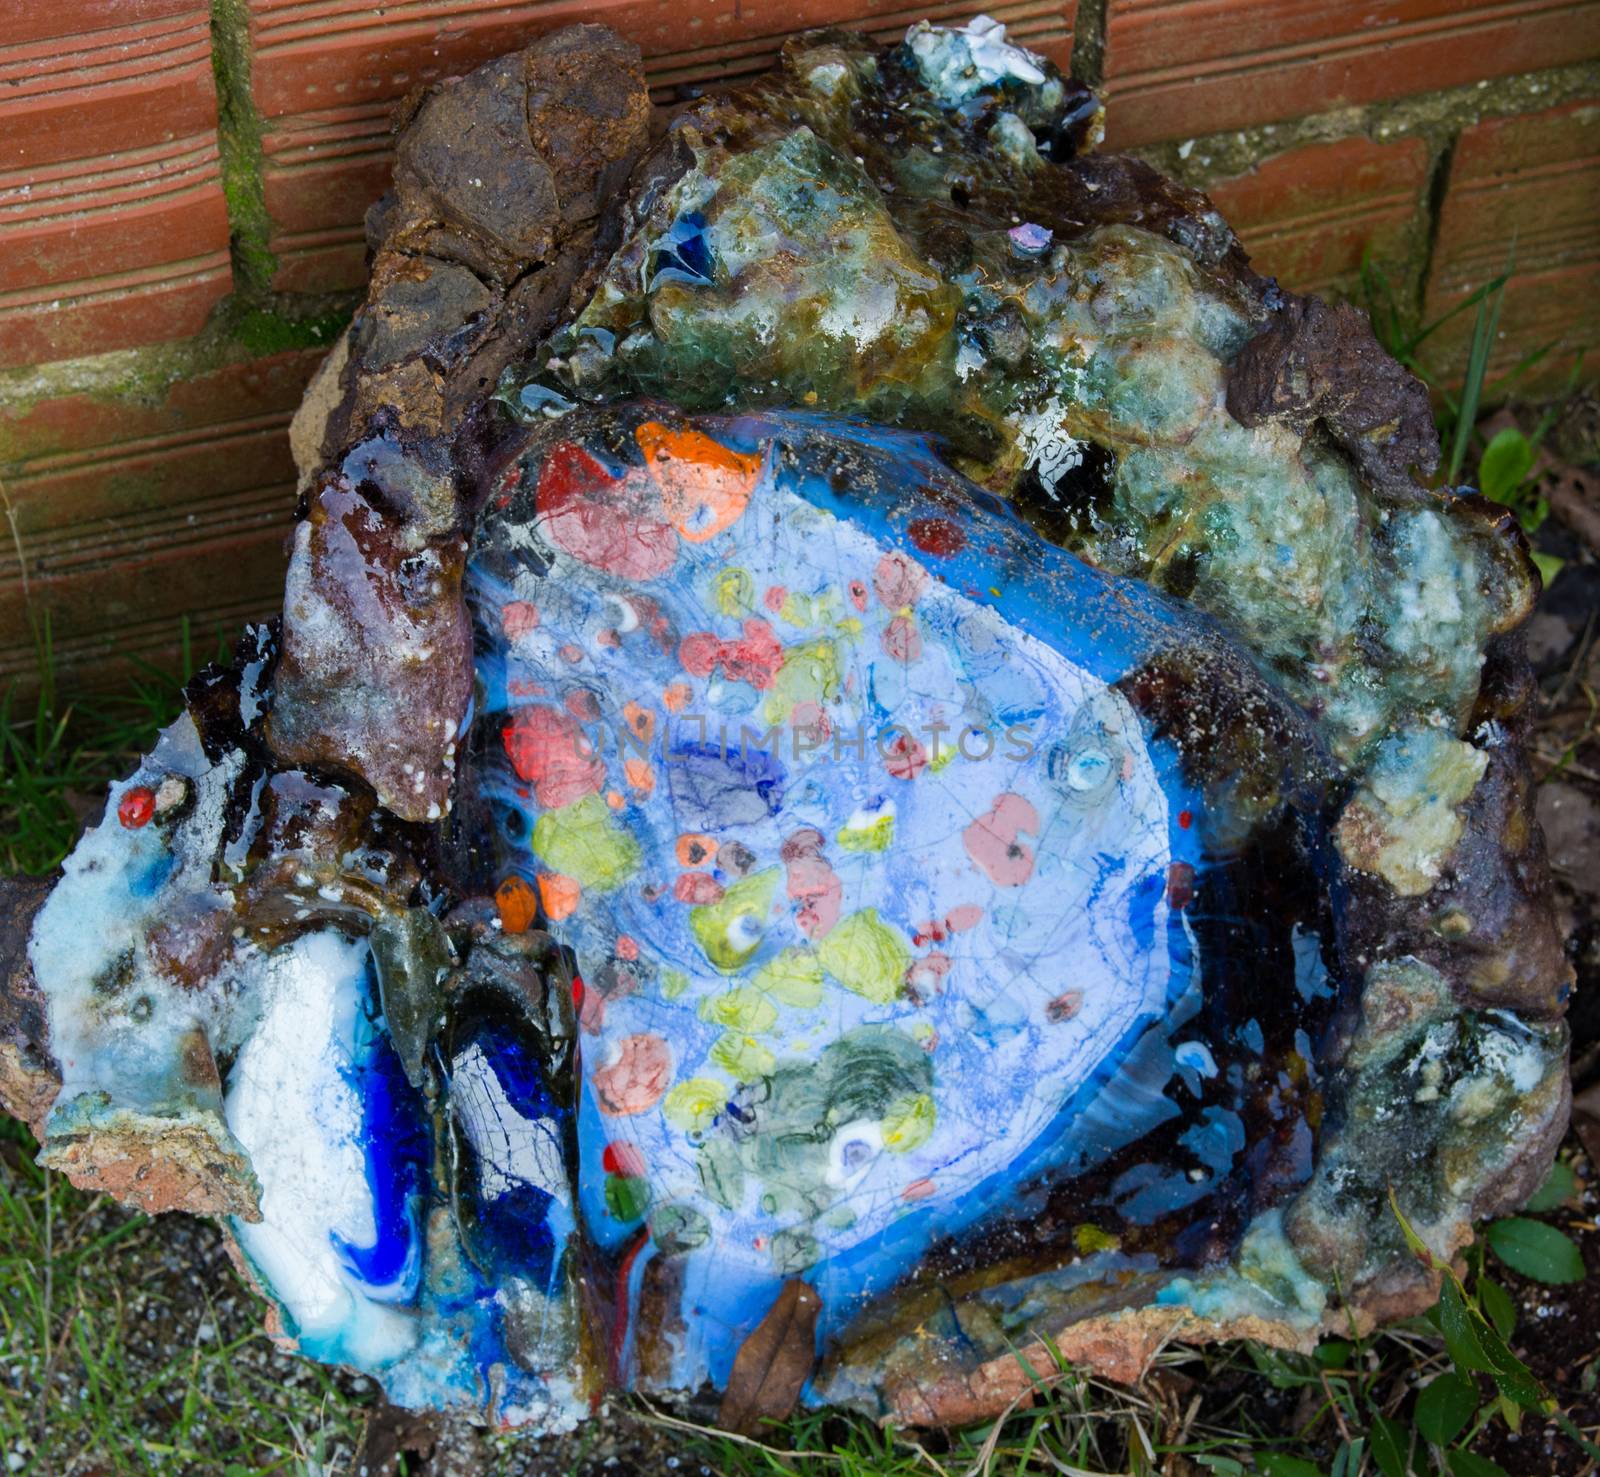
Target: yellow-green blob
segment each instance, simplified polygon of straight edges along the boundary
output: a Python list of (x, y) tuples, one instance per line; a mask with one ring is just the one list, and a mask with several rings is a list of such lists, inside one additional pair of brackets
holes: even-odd
[(747, 570), (736, 565), (719, 571), (711, 580), (711, 591), (712, 603), (720, 613), (731, 618), (751, 614), (755, 608), (755, 591), (753, 579)]
[(808, 1009), (820, 1004), (823, 988), (823, 969), (814, 951), (800, 948), (787, 948), (757, 972), (753, 980), (753, 986), (781, 1004), (800, 1009)]
[(672, 968), (664, 968), (661, 973), (661, 981), (660, 990), (664, 999), (674, 1000), (680, 997), (688, 988), (690, 983), (689, 978), (683, 971)]
[(574, 878), (585, 890), (608, 891), (624, 883), (637, 869), (641, 855), (635, 838), (615, 825), (604, 802), (596, 795), (588, 795), (566, 807), (545, 812), (536, 823), (531, 840), (532, 851), (553, 871)]
[(778, 612), (779, 618), (786, 623), (800, 627), (824, 625), (831, 619), (837, 596), (834, 591), (826, 590), (817, 594), (791, 592), (786, 595)]
[(1080, 1254), (1088, 1255), (1103, 1251), (1116, 1250), (1120, 1245), (1119, 1237), (1090, 1223), (1082, 1223), (1074, 1228), (1073, 1235), (1074, 1245)]
[(690, 914), (691, 931), (711, 964), (721, 972), (731, 973), (743, 966), (760, 946), (780, 874), (779, 869), (773, 868), (741, 879), (728, 888), (723, 897), (715, 903), (692, 908)]
[(892, 843), (894, 832), (894, 814), (886, 811), (868, 826), (854, 828), (846, 827), (837, 833), (836, 840), (842, 851), (858, 853), (879, 852), (887, 850)]
[(763, 709), (767, 722), (783, 722), (800, 703), (826, 704), (838, 695), (842, 687), (838, 646), (832, 639), (823, 638), (795, 644), (785, 651), (783, 662), (768, 693)]
[(875, 909), (867, 908), (846, 917), (829, 933), (818, 950), (818, 957), (826, 973), (852, 991), (878, 1004), (886, 1004), (896, 998), (911, 960), (909, 948), (901, 934), (881, 921)]
[(897, 1099), (888, 1106), (882, 1121), (883, 1145), (891, 1151), (901, 1153), (907, 1152), (920, 1146), (930, 1138), (936, 1121), (936, 1109), (931, 1095), (923, 1093)]
[(776, 1057), (772, 1051), (752, 1036), (737, 1032), (728, 1032), (712, 1046), (709, 1056), (712, 1062), (740, 1082), (752, 1082), (771, 1075), (776, 1066)]
[(717, 1113), (721, 1111), (727, 1099), (727, 1087), (722, 1081), (707, 1077), (696, 1077), (675, 1085), (663, 1098), (662, 1111), (668, 1122), (686, 1133), (700, 1133), (709, 1128)]
[(702, 1020), (746, 1033), (758, 1033), (770, 1029), (777, 1020), (777, 1008), (757, 987), (745, 986), (728, 991), (721, 995), (703, 999), (697, 1010)]

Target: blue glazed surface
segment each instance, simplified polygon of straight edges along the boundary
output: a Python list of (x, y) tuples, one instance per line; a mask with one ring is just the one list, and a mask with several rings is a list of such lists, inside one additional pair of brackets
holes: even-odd
[(557, 905), (548, 927), (576, 956), (583, 992), (577, 1179), (584, 1231), (618, 1267), (615, 1378), (640, 1377), (631, 1342), (652, 1258), (678, 1260), (669, 1384), (723, 1383), (739, 1347), (789, 1277), (803, 1276), (821, 1293), (824, 1343), (949, 1239), (1043, 1204), (1042, 1185), (1082, 1175), (1172, 1121), (1172, 1152), (1119, 1171), (1086, 1219), (1137, 1227), (1192, 1210), (1245, 1172), (1245, 1121), (1223, 1096), (1244, 1091), (1237, 1065), (1225, 1079), (1203, 1037), (1200, 961), (1185, 905), (1213, 841), (1239, 825), (1210, 815), (1179, 748), (1137, 715), (1120, 688), (1143, 663), (1219, 637), (1194, 617), (1041, 541), (1003, 505), (945, 469), (922, 438), (814, 416), (659, 422), (645, 406), (544, 435), (502, 478), (471, 563), (479, 627), (476, 791), (495, 817), (502, 869)]

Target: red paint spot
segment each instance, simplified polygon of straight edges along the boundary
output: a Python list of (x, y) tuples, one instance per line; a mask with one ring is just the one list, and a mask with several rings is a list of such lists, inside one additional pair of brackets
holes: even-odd
[(930, 577), (925, 569), (899, 551), (892, 551), (881, 558), (874, 574), (874, 589), (883, 604), (895, 610), (914, 605), (927, 586)]
[(970, 857), (997, 886), (1020, 886), (1028, 881), (1034, 871), (1034, 851), (1020, 841), (1021, 834), (1040, 835), (1040, 823), (1034, 807), (1022, 796), (1010, 792), (998, 795), (990, 810), (971, 823), (963, 832), (963, 842)]
[(153, 791), (147, 787), (139, 786), (126, 791), (119, 802), (117, 814), (120, 822), (125, 828), (134, 829), (142, 828), (150, 821), (154, 813), (155, 799)]
[(808, 750), (820, 749), (828, 740), (832, 732), (831, 721), (820, 705), (808, 700), (796, 704), (790, 716), (789, 723), (794, 736), (793, 747), (797, 756)]
[(868, 590), (865, 583), (859, 579), (849, 581), (849, 594), (852, 605), (859, 612), (864, 612), (867, 607)]
[(605, 1172), (631, 1178), (644, 1177), (647, 1166), (644, 1156), (637, 1146), (626, 1142), (614, 1141), (607, 1144), (602, 1155), (602, 1167)]
[(1054, 1023), (1063, 1023), (1072, 1019), (1078, 1014), (1082, 1007), (1084, 996), (1082, 990), (1069, 990), (1050, 1001), (1046, 1008), (1047, 1019)]
[(599, 790), (605, 781), (605, 764), (594, 754), (592, 744), (569, 715), (549, 707), (533, 706), (516, 710), (502, 732), (503, 744), (519, 779), (532, 783), (538, 804), (547, 808), (561, 808)]
[(909, 665), (919, 660), (922, 654), (922, 639), (914, 617), (903, 615), (894, 615), (881, 634), (880, 641), (882, 649), (892, 660)]
[(907, 982), (914, 987), (927, 992), (936, 993), (941, 990), (943, 981), (953, 967), (953, 962), (949, 956), (940, 951), (932, 951), (924, 957), (913, 962), (907, 972)]
[(534, 604), (524, 601), (512, 601), (501, 607), (502, 628), (505, 635), (513, 640), (520, 636), (537, 629), (540, 623), (539, 611)]
[(808, 939), (819, 941), (827, 936), (839, 919), (842, 905), (842, 882), (823, 854), (824, 839), (820, 831), (805, 827), (789, 836), (780, 847), (780, 857), (785, 865), (787, 896), (797, 904), (796, 925)]
[(904, 780), (913, 780), (928, 767), (927, 752), (920, 742), (907, 733), (902, 731), (884, 751), (885, 766), (891, 777)]
[(616, 952), (619, 957), (628, 961), (635, 961), (639, 956), (639, 947), (637, 941), (628, 935), (619, 935), (616, 945)]
[(946, 557), (958, 553), (966, 544), (966, 532), (957, 524), (948, 518), (920, 518), (911, 522), (908, 528), (909, 537), (915, 546), (924, 553), (938, 557)]
[(935, 1190), (935, 1184), (933, 1180), (928, 1178), (921, 1178), (906, 1185), (901, 1194), (902, 1198), (909, 1201), (919, 1200), (933, 1194)]
[(564, 705), (575, 719), (591, 722), (596, 721), (601, 717), (601, 706), (597, 695), (588, 689), (580, 688), (570, 692), (564, 700)]
[(764, 595), (764, 603), (769, 610), (775, 613), (781, 610), (787, 598), (788, 593), (785, 587), (777, 584), (768, 588)]
[(1177, 818), (1180, 828), (1186, 830), (1191, 827), (1193, 820), (1193, 816), (1191, 811), (1185, 809), (1180, 812)]
[(945, 919), (945, 925), (953, 933), (965, 931), (975, 926), (981, 920), (983, 913), (982, 907), (976, 904), (962, 904), (950, 910)]
[(584, 1004), (586, 991), (584, 983), (580, 975), (575, 973), (572, 978), (571, 991), (572, 1000), (575, 1010), (581, 1012)]
[(673, 896), (680, 902), (698, 905), (709, 905), (720, 901), (724, 894), (724, 886), (707, 872), (688, 872), (679, 876), (674, 883)]
[(630, 1308), (629, 1283), (633, 1264), (648, 1240), (648, 1227), (641, 1227), (626, 1250), (618, 1267), (615, 1294), (615, 1314), (610, 1343), (611, 1378), (619, 1387), (624, 1381), (623, 1354), (626, 1347)]
[(677, 657), (685, 670), (695, 677), (709, 677), (719, 665), (729, 680), (746, 682), (758, 690), (770, 689), (783, 662), (783, 648), (766, 621), (752, 618), (744, 622), (742, 640), (724, 642), (710, 632), (689, 633), (680, 644)]
[(1167, 885), (1167, 897), (1170, 906), (1179, 909), (1185, 908), (1193, 899), (1195, 889), (1194, 885), (1195, 873), (1193, 866), (1183, 862), (1175, 862), (1168, 868)]
[(507, 933), (520, 934), (532, 927), (537, 918), (538, 902), (534, 889), (522, 877), (512, 876), (504, 880), (496, 890), (495, 900), (502, 927)]
[(551, 450), (541, 470), (536, 499), (541, 530), (559, 547), (590, 567), (638, 581), (662, 574), (676, 562), (678, 547), (677, 533), (664, 516), (660, 491), (644, 469), (630, 469), (622, 478), (613, 478), (597, 460), (577, 445), (562, 442)]

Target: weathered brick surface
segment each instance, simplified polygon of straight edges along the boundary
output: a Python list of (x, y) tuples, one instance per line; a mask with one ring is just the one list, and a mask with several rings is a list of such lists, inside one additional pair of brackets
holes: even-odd
[(0, 688), (33, 663), (32, 628), (48, 612), (55, 660), (78, 680), (101, 686), (127, 674), (126, 660), (105, 667), (109, 652), (157, 660), (176, 651), (185, 615), (198, 642), (210, 642), (219, 623), (231, 637), (242, 620), (270, 613), (279, 602), (295, 484), (285, 427), (321, 351), (300, 351), (238, 362), (146, 395), (68, 396), (0, 414), (0, 469), (14, 526), (0, 545)]
[(1421, 211), (1429, 166), (1429, 150), (1421, 138), (1412, 137), (1383, 142), (1358, 137), (1300, 147), (1267, 157), (1246, 173), (1211, 182), (1206, 190), (1243, 241), (1257, 269), (1299, 292), (1324, 292), (1351, 287), (1366, 251), (1389, 271), (1399, 271), (1422, 233)]
[(231, 285), (227, 222), (215, 132), (216, 108), (210, 57), (210, 18), (205, 0), (9, 0), (0, 6), (0, 291), (0, 369), (192, 335)]
[[(358, 286), (363, 279), (362, 218), (367, 205), (387, 186), (391, 159), (389, 121), (393, 104), (413, 86), (465, 71), (548, 30), (580, 20), (604, 23), (640, 45), (657, 97), (668, 101), (680, 88), (760, 71), (770, 65), (785, 36), (808, 26), (846, 24), (887, 39), (922, 17), (964, 22), (975, 10), (969, 0), (940, 0), (910, 7), (901, 0), (799, 0), (789, 8), (718, 0), (610, 0), (600, 4), (490, 3), (465, 8), (455, 0), (418, 0), (379, 8), (358, 0), (251, 0), (254, 96), (264, 122), (265, 186), (279, 291), (319, 291)], [(1074, 0), (1012, 0), (986, 8), (1009, 25), (1013, 38), (1068, 66)]]
[[(197, 332), (232, 286), (207, 0), (0, 0), (0, 370), (180, 340)], [(201, 640), (277, 606), (293, 486), (284, 428), (319, 351), (307, 350), (190, 374), (167, 387), (114, 398), (73, 395), (8, 410), (0, 387), (0, 475), (24, 550), (0, 536), (0, 684), (32, 663), (28, 617), (50, 612), (57, 662), (74, 682), (118, 680), (112, 649), (160, 661), (173, 653), (184, 614)], [(923, 15), (958, 23), (979, 8), (970, 0), (799, 0), (787, 9), (743, 0), (247, 0), (252, 99), (261, 127), (264, 196), (278, 292), (322, 293), (363, 281), (362, 215), (389, 182), (392, 107), (412, 86), (457, 73), (575, 19), (605, 22), (640, 45), (658, 98), (767, 67), (785, 35), (809, 25), (840, 23), (890, 38)], [(1429, 162), (1460, 127), (1459, 99), (1416, 136), (1371, 137), (1384, 117), (1337, 121), (1350, 137), (1283, 147), (1265, 133), (1257, 160), (1208, 187), (1262, 269), (1301, 291), (1348, 289), (1368, 248), (1402, 285), (1415, 280), (1433, 242), (1426, 308), (1437, 315), (1504, 268), (1515, 238), (1517, 275), (1505, 298), (1497, 373), (1547, 339), (1557, 346), (1526, 385), (1559, 384), (1578, 349), (1600, 341), (1600, 95), (1593, 103), (1470, 125), (1456, 137), (1438, 221), (1429, 219)], [(1600, 0), (1107, 0), (1104, 69), (1112, 148), (1207, 137), (1301, 118), (1545, 68), (1570, 67), (1600, 55)], [(988, 6), (1022, 43), (1069, 64), (1076, 0), (1015, 0)], [(1430, 358), (1445, 375), (1459, 374), (1472, 321), (1465, 314), (1429, 341)], [(211, 338), (158, 356), (215, 364), (220, 346)]]
[[(1600, 361), (1600, 94), (1592, 100), (1532, 115), (1487, 121), (1462, 132), (1455, 150), (1440, 215), (1427, 293), (1427, 315), (1436, 317), (1511, 266), (1514, 274), (1505, 294), (1500, 319), (1501, 335), (1490, 363), (1493, 374), (1507, 374), (1531, 349), (1550, 344), (1550, 351), (1523, 382), (1524, 387), (1560, 387), (1578, 354), (1587, 349), (1589, 378)], [(1440, 365), (1462, 362), (1472, 330), (1473, 310), (1460, 313), (1429, 342), (1429, 353)]]
[(1600, 0), (1249, 0), (1108, 0), (1105, 80), (1110, 107), (1108, 141), (1111, 147), (1132, 147), (1268, 123), (1541, 68), (1587, 62), (1600, 55)]
[(282, 118), (264, 137), (266, 206), (273, 226), (268, 245), (280, 263), (274, 282), (277, 290), (297, 292), (333, 291), (359, 286), (365, 279), (365, 253), (361, 224), (366, 207), (388, 188), (392, 162), (390, 117), (395, 102), (388, 99)]

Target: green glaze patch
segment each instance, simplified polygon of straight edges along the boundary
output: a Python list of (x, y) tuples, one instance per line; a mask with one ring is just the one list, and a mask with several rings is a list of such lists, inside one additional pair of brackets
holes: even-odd
[(575, 879), (583, 887), (605, 892), (616, 888), (632, 876), (639, 864), (639, 847), (634, 838), (615, 824), (603, 800), (590, 794), (568, 806), (542, 814), (535, 825), (531, 842), (533, 852), (552, 870)]
[(691, 931), (708, 959), (721, 972), (734, 972), (749, 961), (760, 946), (781, 873), (774, 868), (741, 879), (732, 885), (716, 903), (695, 907), (690, 916)]
[(886, 1004), (897, 997), (911, 962), (911, 954), (904, 938), (899, 932), (882, 922), (876, 910), (868, 908), (847, 916), (830, 932), (819, 948), (818, 958), (823, 970), (846, 988), (876, 1003)]

